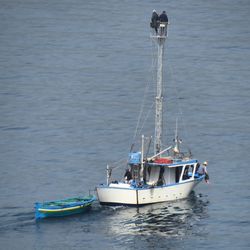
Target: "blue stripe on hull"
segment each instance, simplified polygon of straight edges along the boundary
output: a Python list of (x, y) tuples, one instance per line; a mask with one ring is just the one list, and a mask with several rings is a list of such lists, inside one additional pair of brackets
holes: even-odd
[[(100, 204), (106, 206), (104, 205), (109, 206), (119, 206), (134, 207), (141, 207), (149, 205), (162, 203), (169, 202), (173, 202), (169, 200), (170, 201), (164, 201), (152, 203), (138, 204), (134, 204), (118, 203), (102, 202), (100, 202)], [(177, 199), (179, 200), (183, 200), (189, 198), (187, 197), (185, 198)]]
[(105, 188), (113, 189), (117, 189), (134, 190), (144, 190), (142, 189), (146, 190), (154, 188), (155, 190), (156, 188), (169, 187), (174, 186), (183, 185), (189, 182), (197, 182), (202, 181), (205, 177), (205, 175), (202, 175), (197, 178), (183, 182), (179, 183), (179, 182), (177, 183), (164, 185), (158, 186), (151, 186), (147, 185), (140, 187), (132, 186), (128, 188), (120, 187), (110, 187), (106, 184), (101, 184), (96, 187), (98, 188), (102, 188), (107, 189)]

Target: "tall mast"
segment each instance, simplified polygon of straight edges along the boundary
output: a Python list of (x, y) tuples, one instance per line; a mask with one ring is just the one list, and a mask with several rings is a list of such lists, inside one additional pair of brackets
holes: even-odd
[(151, 37), (157, 42), (157, 48), (158, 52), (157, 57), (157, 86), (155, 102), (155, 108), (156, 106), (155, 115), (155, 128), (154, 149), (154, 153), (157, 154), (162, 151), (162, 138), (163, 116), (163, 64), (164, 46), (167, 36), (167, 23), (160, 23), (159, 32), (157, 35)]

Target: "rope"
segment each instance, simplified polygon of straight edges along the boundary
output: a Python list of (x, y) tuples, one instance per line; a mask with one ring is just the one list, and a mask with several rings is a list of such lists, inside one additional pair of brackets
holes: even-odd
[(114, 165), (109, 167), (113, 170), (114, 169), (116, 169), (122, 167), (124, 167), (124, 163), (127, 163), (127, 160), (123, 158), (111, 164)]
[(139, 134), (141, 134), (143, 129), (148, 117), (151, 112), (154, 105), (154, 102), (153, 102), (149, 109), (148, 110), (148, 111), (142, 124), (141, 128), (139, 132)]

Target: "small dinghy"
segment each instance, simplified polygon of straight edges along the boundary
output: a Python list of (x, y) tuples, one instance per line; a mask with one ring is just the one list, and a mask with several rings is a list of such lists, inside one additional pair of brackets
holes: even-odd
[(35, 203), (35, 218), (37, 219), (49, 217), (55, 217), (66, 216), (81, 213), (87, 211), (90, 207), (92, 203), (96, 200), (96, 197), (92, 195), (88, 195), (90, 196), (71, 198), (62, 200), (52, 201), (40, 203), (39, 202)]

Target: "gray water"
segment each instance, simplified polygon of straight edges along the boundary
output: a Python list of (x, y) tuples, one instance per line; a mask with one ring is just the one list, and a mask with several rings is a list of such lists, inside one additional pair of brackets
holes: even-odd
[[(250, 98), (250, 2), (246, 0), (174, 1), (129, 1), (43, 0), (0, 0), (0, 7), (0, 201), (0, 249), (223, 249), (250, 249), (250, 186), (249, 182)], [(134, 134), (146, 83), (151, 81), (152, 44), (149, 38), (149, 20), (153, 9), (167, 11), (170, 20), (169, 35), (166, 48), (166, 94), (168, 102), (166, 119), (168, 123), (166, 137), (172, 139), (176, 113), (182, 114), (179, 133), (188, 144), (196, 158), (209, 161), (210, 185), (200, 184), (188, 199), (170, 203), (157, 204), (140, 208), (117, 208), (101, 207), (97, 202), (89, 213), (60, 219), (54, 219), (35, 222), (33, 204), (37, 201), (66, 198), (86, 194), (98, 184), (106, 181), (106, 164), (126, 157)], [(153, 131), (153, 124), (147, 123), (146, 129)]]

